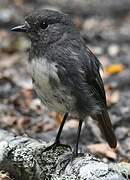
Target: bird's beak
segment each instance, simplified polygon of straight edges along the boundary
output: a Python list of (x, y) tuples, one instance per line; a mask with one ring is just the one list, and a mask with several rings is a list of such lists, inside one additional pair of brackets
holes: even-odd
[(11, 31), (20, 32), (29, 32), (30, 30), (30, 26), (26, 21), (24, 25), (17, 26), (11, 29)]

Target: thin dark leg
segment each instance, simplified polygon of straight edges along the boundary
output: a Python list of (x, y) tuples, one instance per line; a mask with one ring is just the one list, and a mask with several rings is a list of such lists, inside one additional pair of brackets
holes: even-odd
[(64, 116), (59, 129), (55, 140), (53, 144), (52, 145), (45, 148), (44, 151), (44, 152), (52, 149), (57, 149), (55, 148), (59, 146), (63, 146), (69, 148), (70, 148), (70, 146), (62, 144), (60, 142), (61, 133), (63, 129), (63, 127), (68, 116), (68, 112), (66, 112)]
[(59, 129), (56, 137), (55, 142), (56, 144), (60, 144), (60, 141), (61, 133), (63, 129), (63, 127), (68, 116), (68, 112), (66, 112), (64, 116)]
[(64, 170), (65, 170), (66, 167), (70, 161), (73, 161), (73, 159), (80, 155), (80, 156), (84, 156), (83, 155), (82, 153), (78, 154), (78, 146), (80, 135), (81, 130), (82, 126), (83, 120), (80, 120), (79, 123), (77, 134), (76, 142), (73, 152), (70, 153), (66, 155), (65, 156), (63, 160), (61, 160), (60, 165), (62, 166), (63, 163), (63, 167), (62, 167), (60, 172)]
[(75, 156), (79, 155), (78, 154), (78, 146), (80, 135), (81, 130), (82, 126), (83, 120), (79, 120), (79, 124), (77, 134), (76, 142), (73, 153), (74, 153)]

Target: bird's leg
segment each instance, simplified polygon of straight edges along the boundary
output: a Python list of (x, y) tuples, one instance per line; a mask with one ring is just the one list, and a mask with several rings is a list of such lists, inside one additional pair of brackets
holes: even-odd
[(63, 127), (68, 116), (68, 112), (66, 112), (64, 116), (60, 126), (55, 140), (55, 144), (58, 145), (60, 144), (60, 141), (61, 133), (63, 129)]
[(49, 150), (52, 149), (57, 149), (55, 148), (59, 146), (63, 146), (70, 147), (68, 145), (64, 145), (60, 143), (61, 131), (62, 133), (63, 127), (68, 116), (68, 112), (66, 112), (64, 116), (59, 129), (55, 140), (53, 144), (52, 145), (47, 147), (48, 148), (45, 148), (44, 152)]
[(81, 131), (83, 120), (80, 120), (79, 123), (77, 134), (76, 142), (73, 152), (73, 157), (77, 157), (78, 155), (78, 145)]
[(78, 145), (81, 131), (83, 120), (80, 120), (79, 122), (77, 134), (76, 142), (73, 152), (65, 155), (60, 162), (60, 166), (62, 166), (63, 164), (63, 166), (60, 171), (66, 170), (65, 169), (69, 162), (74, 160), (74, 158), (75, 158), (80, 155), (80, 156), (84, 154), (79, 153), (81, 154), (78, 153)]

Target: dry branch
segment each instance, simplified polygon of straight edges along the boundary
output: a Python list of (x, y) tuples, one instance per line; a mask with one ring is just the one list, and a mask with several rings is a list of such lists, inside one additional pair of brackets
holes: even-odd
[(65, 180), (69, 179), (76, 180), (76, 179), (87, 180), (87, 179), (92, 180), (100, 179), (101, 180), (122, 180), (126, 179), (122, 174), (123, 171), (127, 175), (128, 173), (124, 167), (121, 171), (118, 164), (107, 164), (89, 154), (85, 154), (84, 156), (76, 158), (73, 162), (69, 163), (64, 171), (60, 174), (61, 167), (58, 162), (61, 161), (66, 154), (71, 152), (69, 147), (58, 147), (55, 151), (51, 149), (51, 150), (47, 152), (43, 152), (45, 148), (50, 145), (40, 140), (36, 140), (25, 136), (24, 137), (20, 136), (16, 136), (3, 130), (0, 130), (0, 170), (3, 170), (9, 173), (11, 177), (17, 180), (41, 180), (46, 179), (44, 180), (50, 179), (55, 180), (59, 179), (60, 180)]

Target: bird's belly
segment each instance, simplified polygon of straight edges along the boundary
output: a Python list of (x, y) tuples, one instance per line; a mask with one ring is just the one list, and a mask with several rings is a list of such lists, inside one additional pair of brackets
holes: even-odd
[(43, 103), (45, 105), (51, 110), (56, 110), (54, 111), (60, 112), (62, 113), (67, 111), (68, 107), (66, 105), (67, 101), (64, 98), (66, 97), (62, 98), (60, 97), (65, 95), (63, 93), (58, 90), (56, 90), (52, 89), (52, 88), (46, 80), (42, 78), (40, 85), (37, 81), (36, 85), (34, 82), (34, 88), (37, 94)]
[(51, 110), (55, 110), (55, 111), (63, 113), (67, 111), (71, 111), (71, 107), (72, 109), (73, 107), (74, 100), (64, 87), (60, 86), (53, 88), (50, 83), (50, 76), (54, 76), (52, 77), (55, 78), (56, 81), (59, 81), (58, 77), (56, 73), (56, 69), (48, 64), (45, 64), (48, 62), (44, 62), (44, 64), (41, 64), (42, 61), (38, 61), (38, 60), (36, 61), (32, 61), (30, 65), (29, 66), (30, 71), (33, 81), (34, 88), (37, 94), (43, 103), (44, 104)]

